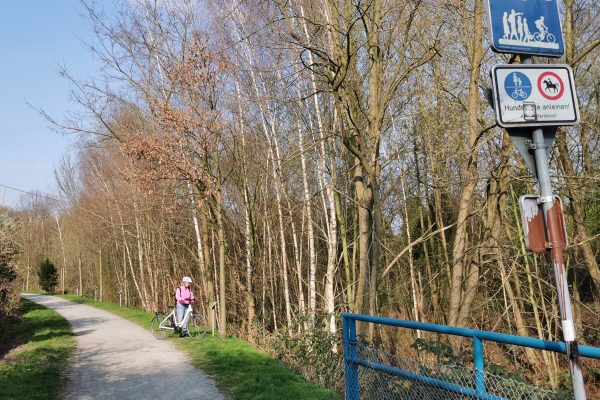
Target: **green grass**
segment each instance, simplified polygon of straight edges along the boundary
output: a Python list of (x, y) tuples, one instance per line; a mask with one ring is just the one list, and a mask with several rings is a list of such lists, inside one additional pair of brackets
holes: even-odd
[(213, 337), (206, 337), (196, 341), (181, 341), (177, 344), (190, 354), (196, 366), (205, 371), (216, 380), (220, 388), (226, 389), (236, 399), (254, 399), (258, 400), (297, 399), (315, 400), (322, 399), (336, 399), (334, 395), (325, 389), (309, 383), (266, 354), (254, 348), (246, 342), (235, 338), (230, 338), (223, 340)]
[[(305, 400), (326, 400), (339, 398), (331, 392), (306, 381), (267, 354), (255, 348), (245, 341), (235, 338), (222, 339), (210, 336), (206, 336), (198, 340), (173, 338), (177, 346), (190, 356), (195, 366), (203, 370), (215, 380), (220, 390), (237, 400), (277, 400), (282, 399)], [(150, 321), (154, 314), (133, 308), (120, 308), (118, 304), (96, 301), (71, 295), (62, 295), (61, 297), (78, 303), (87, 304), (110, 312), (150, 329)]]
[(62, 386), (61, 374), (67, 366), (69, 357), (75, 348), (76, 344), (68, 322), (57, 313), (27, 300), (23, 300), (22, 321), (10, 328), (5, 336), (0, 340), (22, 345), (0, 361), (0, 399), (58, 399)]

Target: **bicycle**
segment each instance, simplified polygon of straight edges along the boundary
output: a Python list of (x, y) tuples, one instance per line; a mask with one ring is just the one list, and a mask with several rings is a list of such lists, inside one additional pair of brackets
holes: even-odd
[(535, 41), (540, 42), (547, 41), (545, 42), (551, 43), (555, 43), (555, 36), (551, 33), (550, 33), (546, 30), (542, 32), (535, 32), (533, 36)]
[(516, 90), (515, 88), (511, 94), (511, 98), (512, 97), (515, 99), (522, 98), (526, 98), (527, 96), (527, 94), (521, 88), (517, 88)]
[(151, 321), (151, 331), (154, 337), (159, 340), (165, 339), (177, 331), (175, 328), (180, 328), (182, 333), (186, 336), (193, 338), (203, 337), (206, 333), (208, 329), (206, 319), (202, 313), (194, 312), (191, 303), (187, 308), (182, 321), (179, 323), (176, 322), (176, 311), (175, 306), (168, 315), (163, 312), (156, 312), (155, 315)]

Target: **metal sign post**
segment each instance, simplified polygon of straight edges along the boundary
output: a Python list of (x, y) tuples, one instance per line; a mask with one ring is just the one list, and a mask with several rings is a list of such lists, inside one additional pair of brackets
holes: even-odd
[(531, 196), (520, 201), (522, 207), (531, 214), (522, 216), (528, 226), (524, 226), (525, 232), (536, 236), (527, 241), (533, 251), (549, 253), (554, 271), (563, 333), (575, 400), (585, 400), (586, 396), (574, 323), (573, 312), (567, 281), (567, 275), (564, 260), (564, 251), (567, 245), (564, 220), (561, 203), (555, 200), (549, 171), (548, 152), (553, 143), (557, 128), (564, 125), (574, 125), (580, 120), (572, 70), (567, 65), (533, 65), (533, 59), (523, 54), (553, 57), (561, 57), (565, 52), (557, 0), (488, 0), (488, 12), (492, 46), (495, 51), (521, 55), (522, 65), (497, 65), (492, 69), (493, 103), (498, 124), (506, 129), (529, 167), (537, 175), (540, 191), (536, 206), (531, 204)]
[[(523, 158), (527, 166), (534, 175), (536, 172), (535, 159), (533, 154), (530, 149), (531, 141), (531, 128), (507, 128), (507, 131), (516, 148)], [(548, 157), (549, 158), (551, 149), (554, 143), (557, 130), (557, 127), (543, 127), (544, 141)]]
[(573, 391), (575, 400), (585, 400), (586, 396), (578, 348), (571, 301), (567, 281), (567, 275), (563, 255), (566, 245), (563, 231), (564, 227), (562, 209), (559, 202), (555, 202), (551, 183), (543, 131), (540, 127), (532, 130), (532, 145), (535, 155), (535, 160), (541, 195), (539, 199), (543, 209), (542, 217), (545, 223), (547, 240), (546, 247), (550, 252), (555, 277), (563, 335), (566, 346), (568, 362), (572, 380)]
[(216, 310), (217, 302), (214, 302), (210, 304), (209, 307), (211, 311), (211, 328), (212, 334), (214, 337), (216, 326)]

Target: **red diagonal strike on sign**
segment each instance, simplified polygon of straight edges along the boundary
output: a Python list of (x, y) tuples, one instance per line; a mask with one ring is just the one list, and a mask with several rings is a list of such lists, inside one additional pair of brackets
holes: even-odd
[[(543, 97), (549, 100), (557, 100), (563, 95), (564, 91), (564, 84), (561, 78), (555, 73), (550, 71), (546, 71), (540, 75), (537, 81), (537, 86), (540, 93)], [(545, 90), (550, 90), (551, 95)], [(549, 79), (550, 77), (555, 79), (553, 80)]]

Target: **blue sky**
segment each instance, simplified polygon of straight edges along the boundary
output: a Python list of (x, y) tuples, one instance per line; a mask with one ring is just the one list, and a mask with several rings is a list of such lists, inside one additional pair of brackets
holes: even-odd
[[(72, 138), (66, 138), (52, 131), (46, 120), (26, 103), (42, 109), (56, 119), (61, 120), (66, 112), (79, 109), (70, 99), (68, 83), (57, 74), (61, 65), (66, 66), (70, 73), (79, 79), (96, 75), (99, 65), (81, 42), (90, 42), (91, 35), (87, 22), (82, 16), (84, 10), (79, 0), (1, 0), (0, 20), (0, 184), (28, 191), (35, 190), (50, 193), (56, 193), (53, 170), (63, 155), (72, 150)], [(19, 193), (0, 186), (0, 204), (14, 207), (18, 205)]]

